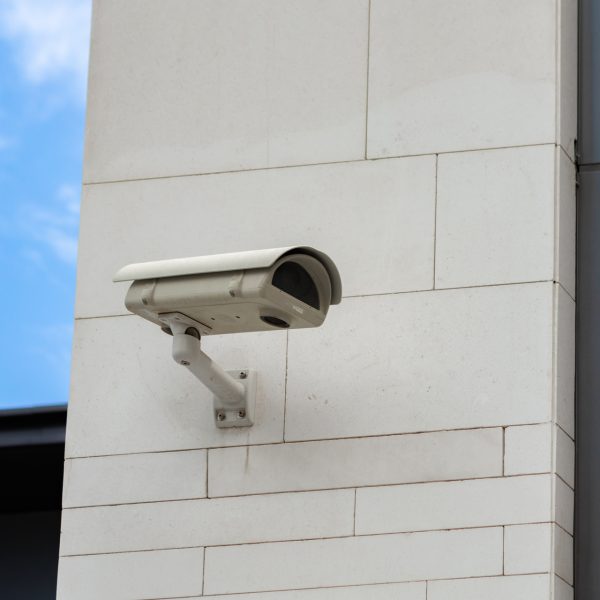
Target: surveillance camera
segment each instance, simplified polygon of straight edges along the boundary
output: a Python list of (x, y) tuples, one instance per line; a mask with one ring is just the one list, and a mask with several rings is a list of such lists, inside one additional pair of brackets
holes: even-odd
[(208, 335), (277, 330), (320, 326), (325, 319), (331, 304), (339, 304), (341, 300), (341, 279), (335, 263), (324, 253), (309, 247), (280, 248), (133, 264), (124, 267), (115, 274), (114, 282), (133, 281), (126, 295), (125, 304), (130, 311), (160, 326), (166, 332), (173, 335), (173, 357), (180, 364), (184, 365), (215, 393), (215, 418), (218, 427), (237, 427), (252, 425), (248, 409), (254, 383), (254, 374), (247, 370), (234, 372), (233, 376), (220, 369), (200, 349), (200, 336)]
[(128, 265), (117, 272), (113, 281), (134, 280), (125, 299), (126, 308), (168, 330), (161, 315), (176, 312), (186, 316), (202, 335), (222, 334), (295, 328), (315, 327), (322, 324), (331, 304), (338, 304), (341, 299), (341, 280), (336, 266), (326, 254), (307, 247), (291, 247), (143, 263)]

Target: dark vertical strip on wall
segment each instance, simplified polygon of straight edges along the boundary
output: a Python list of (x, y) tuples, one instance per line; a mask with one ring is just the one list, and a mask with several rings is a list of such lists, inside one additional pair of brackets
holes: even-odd
[(576, 394), (576, 457), (575, 532), (575, 596), (577, 600), (594, 600), (600, 598), (600, 0), (579, 0), (579, 102), (578, 151), (579, 180), (577, 230), (577, 335)]
[(579, 0), (579, 132), (578, 139), (579, 161), (581, 165), (600, 165), (600, 159), (600, 2), (596, 0)]
[(0, 600), (52, 600), (56, 598), (56, 589), (60, 536), (61, 503), (64, 459), (64, 447), (66, 416), (66, 406), (0, 411)]
[(580, 187), (578, 211), (578, 262), (577, 315), (577, 383), (576, 406), (576, 478), (575, 561), (577, 600), (596, 600), (600, 598), (600, 171), (586, 171), (580, 173)]

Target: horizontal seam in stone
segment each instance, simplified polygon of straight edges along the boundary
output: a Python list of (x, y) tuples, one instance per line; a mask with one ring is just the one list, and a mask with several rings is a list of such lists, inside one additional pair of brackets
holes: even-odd
[(95, 552), (72, 554), (60, 554), (61, 557), (66, 558), (80, 556), (91, 556), (121, 554), (127, 554), (143, 552), (164, 551), (194, 549), (204, 548), (206, 552), (212, 548), (231, 548), (264, 545), (287, 544), (299, 544), (311, 542), (341, 540), (349, 540), (365, 538), (377, 538), (407, 536), (421, 534), (448, 533), (452, 532), (488, 530), (496, 529), (500, 530), (505, 527), (532, 525), (558, 525), (553, 521), (532, 521), (534, 522), (518, 523), (495, 524), (438, 529), (413, 530), (409, 531), (391, 531), (372, 533), (339, 535), (285, 539), (264, 540), (252, 542), (242, 542), (218, 544), (199, 544), (190, 546), (162, 547), (148, 549), (128, 550), (120, 550), (109, 552)]
[(87, 186), (105, 185), (171, 179), (213, 176), (220, 175), (271, 171), (285, 169), (308, 168), (322, 166), (350, 164), (357, 164), (384, 160), (405, 159), (424, 157), (432, 157), (437, 154), (446, 155), (491, 151), (541, 147), (551, 146), (556, 147), (563, 147), (555, 141), (548, 141), (536, 143), (486, 147), (479, 147), (463, 149), (444, 150), (440, 151), (434, 150), (427, 152), (412, 154), (381, 156), (369, 156), (365, 158), (360, 158), (344, 160), (271, 166), (229, 170), (163, 175), (143, 177), (97, 181), (84, 181), (82, 185)]
[[(571, 297), (570, 295), (559, 282), (551, 278), (547, 279), (486, 284), (478, 284), (454, 287), (442, 287), (418, 289), (401, 291), (375, 293), (371, 294), (359, 294), (342, 296), (342, 300), (346, 299), (365, 298), (375, 298), (389, 296), (415, 294), (422, 294), (432, 292), (438, 293), (461, 290), (473, 290), (487, 288), (532, 285), (543, 283), (553, 283), (557, 284)], [(81, 321), (97, 319), (105, 319), (136, 316), (134, 313), (116, 313), (114, 314), (79, 316), (75, 316), (75, 321)]]
[(275, 496), (295, 494), (317, 494), (325, 492), (347, 492), (353, 490), (359, 492), (363, 489), (370, 489), (412, 486), (432, 484), (454, 483), (497, 480), (502, 481), (515, 479), (549, 477), (556, 475), (551, 472), (539, 472), (535, 473), (525, 473), (506, 475), (497, 475), (479, 476), (455, 479), (424, 480), (374, 484), (355, 485), (347, 485), (329, 488), (314, 488), (241, 494), (218, 496), (199, 496), (195, 497), (113, 503), (67, 506), (62, 507), (64, 511), (80, 510), (124, 506), (130, 506), (181, 502), (210, 501), (245, 498), (253, 498), (267, 496)]
[(304, 444), (330, 442), (342, 442), (346, 440), (357, 440), (412, 436), (446, 433), (480, 431), (484, 431), (506, 427), (513, 427), (537, 425), (542, 425), (552, 423), (552, 421), (535, 422), (500, 425), (485, 425), (469, 427), (458, 427), (454, 428), (385, 433), (380, 433), (339, 437), (291, 440), (285, 441), (281, 440), (270, 442), (242, 443), (223, 446), (215, 446), (191, 448), (156, 450), (77, 456), (65, 456), (65, 460), (77, 460), (146, 454), (158, 454), (180, 452), (195, 452), (205, 450), (209, 452), (220, 450), (276, 446), (290, 446), (296, 444)]

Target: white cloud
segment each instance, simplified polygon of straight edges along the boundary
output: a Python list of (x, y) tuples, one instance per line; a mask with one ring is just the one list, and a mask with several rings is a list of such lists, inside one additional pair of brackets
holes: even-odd
[[(36, 205), (24, 206), (21, 216), (21, 228), (29, 240), (37, 242), (49, 249), (54, 257), (67, 264), (72, 265), (76, 263), (77, 256), (79, 213), (79, 196), (77, 188), (70, 184), (62, 184), (57, 191), (55, 201), (43, 207)], [(41, 253), (34, 248), (29, 248), (27, 254), (33, 263), (39, 264)]]
[(55, 80), (67, 80), (72, 90), (76, 92), (80, 98), (84, 98), (86, 85), (91, 11), (91, 0), (0, 0), (0, 35), (12, 42), (15, 49), (16, 57), (26, 79), (35, 84), (39, 84)]
[(77, 238), (73, 235), (59, 229), (49, 228), (45, 231), (45, 236), (43, 240), (47, 244), (48, 244), (56, 256), (63, 261), (70, 264), (74, 264), (76, 262), (77, 254)]
[(79, 192), (77, 187), (72, 184), (64, 183), (58, 188), (57, 197), (63, 202), (68, 213), (72, 215), (79, 215), (80, 204), (79, 199)]

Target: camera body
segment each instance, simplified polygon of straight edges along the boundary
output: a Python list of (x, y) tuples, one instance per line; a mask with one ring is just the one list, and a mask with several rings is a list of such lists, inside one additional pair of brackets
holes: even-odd
[(314, 327), (321, 326), (331, 305), (341, 302), (341, 279), (335, 264), (326, 254), (312, 248), (300, 246), (133, 264), (122, 268), (114, 277), (114, 281), (133, 281), (126, 295), (125, 304), (130, 311), (162, 327), (167, 333), (171, 333), (170, 320), (175, 312), (181, 321), (198, 331), (199, 335), (208, 335)]

